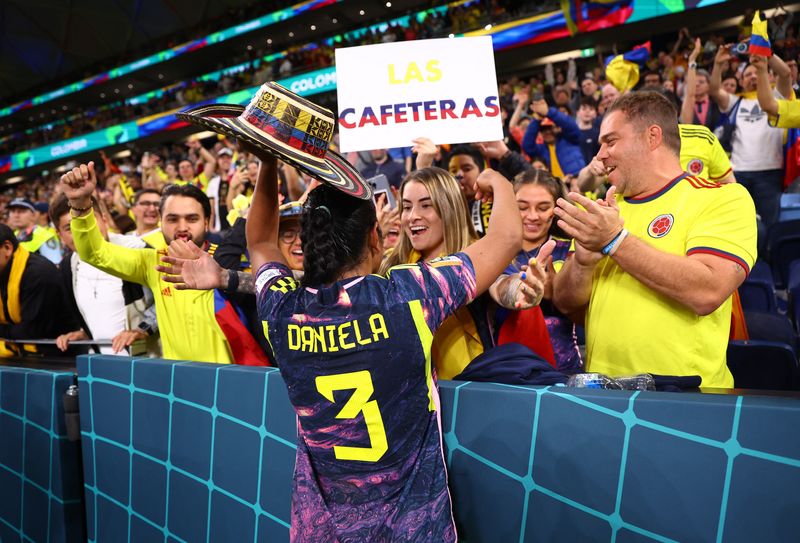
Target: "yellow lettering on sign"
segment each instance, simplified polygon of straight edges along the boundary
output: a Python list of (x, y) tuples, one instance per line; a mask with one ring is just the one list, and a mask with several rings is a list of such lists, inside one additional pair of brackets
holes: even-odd
[(416, 62), (409, 62), (404, 71), (402, 66), (397, 66), (394, 64), (388, 64), (388, 80), (390, 85), (405, 84), (413, 82), (436, 82), (442, 79), (442, 71), (439, 65), (439, 60), (432, 59), (425, 62), (425, 75), (419, 66)]

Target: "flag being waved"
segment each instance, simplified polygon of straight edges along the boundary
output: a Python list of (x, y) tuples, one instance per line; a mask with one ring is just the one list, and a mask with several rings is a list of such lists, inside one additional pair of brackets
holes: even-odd
[(756, 9), (752, 22), (752, 32), (749, 45), (748, 53), (768, 57), (772, 56), (772, 52), (767, 29), (767, 21), (762, 21), (760, 17), (760, 11)]

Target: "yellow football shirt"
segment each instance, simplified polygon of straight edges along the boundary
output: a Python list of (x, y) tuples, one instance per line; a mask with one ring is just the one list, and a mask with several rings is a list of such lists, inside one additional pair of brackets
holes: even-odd
[(778, 99), (778, 114), (775, 116), (769, 116), (769, 125), (779, 128), (800, 128), (800, 101)]
[(730, 160), (716, 136), (706, 126), (686, 124), (680, 124), (679, 129), (681, 141), (680, 162), (683, 170), (696, 177), (713, 181), (718, 181), (726, 177), (731, 171), (731, 165)]
[[(726, 352), (731, 321), (731, 298), (710, 314), (703, 316), (651, 289), (625, 271), (611, 257), (605, 257), (595, 269), (586, 321), (587, 371), (619, 376), (646, 372), (663, 375), (700, 375), (704, 387), (733, 387), (733, 378), (726, 365)], [(684, 174), (653, 195), (640, 199), (627, 199), (617, 196), (620, 211), (630, 234), (663, 252), (680, 255), (707, 253), (731, 260), (749, 272), (756, 258), (756, 221), (754, 204), (747, 190), (739, 184), (718, 184)]]

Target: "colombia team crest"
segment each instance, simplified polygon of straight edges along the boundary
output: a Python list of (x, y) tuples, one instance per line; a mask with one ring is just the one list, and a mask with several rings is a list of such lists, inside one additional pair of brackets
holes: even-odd
[(660, 238), (665, 236), (671, 229), (674, 222), (674, 218), (672, 214), (663, 214), (656, 217), (648, 226), (648, 234), (654, 238)]
[(696, 176), (702, 172), (704, 168), (704, 164), (702, 160), (695, 158), (688, 162), (687, 167), (687, 171), (692, 174)]

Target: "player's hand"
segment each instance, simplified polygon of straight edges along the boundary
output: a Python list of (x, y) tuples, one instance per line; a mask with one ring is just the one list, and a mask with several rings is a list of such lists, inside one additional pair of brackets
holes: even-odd
[(97, 180), (94, 162), (92, 160), (87, 164), (82, 164), (74, 168), (65, 174), (61, 176), (60, 182), (63, 192), (68, 199), (71, 207), (84, 208), (91, 206), (91, 196), (94, 192), (97, 185)]
[(502, 174), (490, 168), (486, 168), (480, 173), (473, 187), (476, 193), (475, 196), (475, 200), (480, 200), (485, 202), (490, 201), (494, 191), (494, 185), (497, 183), (510, 183)]
[[(227, 284), (227, 270), (223, 269), (210, 255), (195, 245), (192, 241), (174, 240), (169, 249), (169, 254), (161, 256), (162, 265), (156, 265), (156, 270), (163, 274), (162, 279), (167, 282), (175, 284), (177, 290), (193, 289), (198, 290), (208, 290), (218, 288), (225, 288)], [(183, 258), (175, 255), (185, 255), (190, 254), (190, 258)]]
[(570, 236), (590, 251), (599, 251), (609, 243), (623, 228), (624, 221), (620, 215), (619, 208), (614, 197), (617, 188), (612, 186), (607, 193), (605, 201), (601, 204), (573, 191), (569, 196), (573, 201), (582, 206), (583, 211), (575, 205), (562, 198), (558, 199), (555, 213), (559, 218), (558, 225)]

